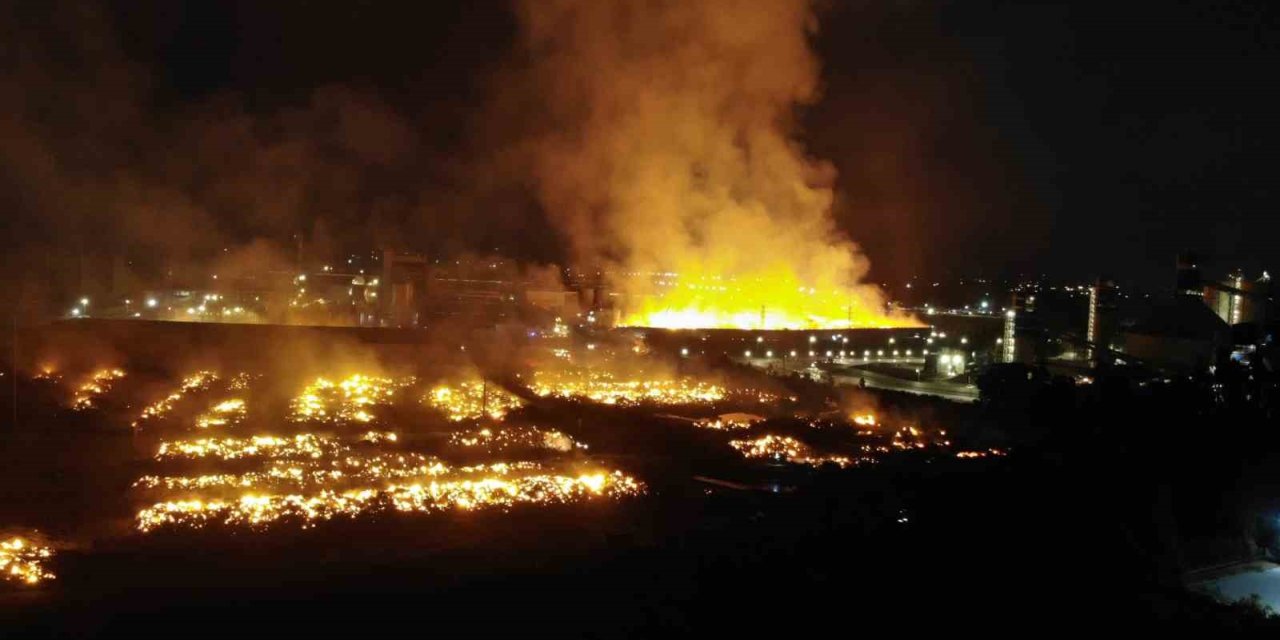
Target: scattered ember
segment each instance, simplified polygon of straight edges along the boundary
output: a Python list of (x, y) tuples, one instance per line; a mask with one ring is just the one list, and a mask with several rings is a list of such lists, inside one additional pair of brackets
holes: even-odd
[(971, 450), (959, 451), (955, 454), (957, 458), (964, 458), (966, 459), (992, 457), (998, 457), (1007, 455), (1006, 451), (1000, 449), (993, 448), (985, 450)]
[(761, 417), (750, 414), (736, 413), (731, 414), (725, 414), (712, 418), (703, 418), (694, 421), (694, 425), (700, 428), (715, 430), (734, 430), (747, 429), (764, 419)]
[(228, 388), (233, 391), (243, 391), (248, 389), (252, 381), (255, 376), (246, 372), (240, 372), (231, 378), (228, 385)]

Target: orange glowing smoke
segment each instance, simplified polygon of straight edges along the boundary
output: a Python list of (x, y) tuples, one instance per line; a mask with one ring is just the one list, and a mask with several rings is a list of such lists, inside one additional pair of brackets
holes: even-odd
[(916, 326), (914, 318), (889, 312), (881, 289), (863, 282), (870, 266), (858, 246), (836, 228), (832, 214), (835, 172), (829, 163), (808, 156), (796, 136), (796, 109), (816, 99), (820, 82), (819, 63), (808, 42), (817, 19), (808, 0), (756, 0), (726, 4), (721, 0), (524, 0), (518, 7), (539, 98), (545, 103), (547, 129), (530, 141), (531, 162), (540, 200), (569, 242), (579, 263), (599, 267), (617, 294), (622, 325), (673, 328), (793, 329)]

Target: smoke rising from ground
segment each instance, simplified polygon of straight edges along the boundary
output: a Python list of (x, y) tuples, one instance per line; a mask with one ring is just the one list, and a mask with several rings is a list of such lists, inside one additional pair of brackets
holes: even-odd
[(833, 297), (816, 305), (836, 308), (808, 311), (804, 322), (821, 315), (883, 317), (883, 297), (875, 286), (860, 284), (870, 266), (858, 247), (835, 228), (831, 214), (835, 173), (832, 165), (808, 156), (797, 139), (796, 111), (819, 97), (819, 64), (808, 41), (818, 23), (809, 0), (661, 0), (522, 0), (517, 6), (534, 85), (540, 93), (548, 127), (531, 141), (531, 172), (546, 213), (565, 235), (579, 265), (601, 266), (615, 273), (614, 284), (628, 294), (648, 294), (650, 282), (620, 275), (678, 272), (684, 285), (727, 279), (765, 284), (760, 302), (747, 290), (716, 298), (710, 293), (669, 295), (660, 303), (692, 308), (739, 304), (730, 313), (752, 314), (764, 304), (805, 305), (813, 299), (795, 295), (802, 286)]
[[(162, 47), (135, 44), (190, 36), (164, 29), (175, 18), (170, 3), (52, 0), (0, 6), (0, 181), (4, 255), (0, 268), (20, 284), (0, 295), (29, 301), (20, 307), (62, 313), (69, 300), (95, 293), (79, 289), (86, 278), (126, 271), (134, 281), (196, 287), (212, 272), (279, 270), (297, 262), (299, 239), (312, 259), (393, 246), (441, 256), (500, 253), (525, 262), (567, 262), (614, 271), (675, 271), (697, 277), (771, 278), (793, 285), (841, 291), (839, 305), (880, 310), (879, 291), (859, 284), (869, 264), (831, 220), (835, 171), (801, 147), (795, 112), (819, 99), (819, 62), (809, 46), (817, 22), (809, 2), (484, 0), (407, 29), (409, 9), (309, 7), (304, 17), (295, 6), (231, 1), (230, 54), (198, 50), (214, 66), (227, 57), (239, 65), (193, 93), (192, 64)], [(642, 293), (636, 281), (618, 280), (628, 293)]]

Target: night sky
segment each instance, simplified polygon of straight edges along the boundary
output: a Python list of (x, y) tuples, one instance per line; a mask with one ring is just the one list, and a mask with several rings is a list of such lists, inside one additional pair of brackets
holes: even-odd
[[(7, 136), (42, 129), (1, 156), (0, 201), (7, 207), (6, 242), (12, 248), (99, 242), (134, 250), (208, 251), (195, 237), (234, 243), (318, 233), (340, 248), (412, 237), (411, 248), (443, 252), (495, 249), (522, 259), (549, 262), (562, 259), (563, 244), (519, 181), (475, 179), (503, 138), (481, 115), (512, 60), (517, 25), (504, 1), (448, 3), (128, 0), (108, 3), (26, 3), (4, 10), (6, 96), (25, 95), (27, 118), (11, 117)], [(815, 44), (823, 63), (823, 98), (804, 112), (802, 137), (812, 155), (832, 160), (839, 172), (836, 218), (871, 258), (873, 278), (884, 282), (957, 273), (1091, 278), (1102, 273), (1152, 288), (1167, 285), (1176, 252), (1189, 248), (1207, 256), (1212, 270), (1274, 268), (1272, 247), (1280, 228), (1275, 211), (1279, 99), (1274, 91), (1279, 10), (1271, 3), (1215, 2), (1037, 3), (1005, 2), (831, 2), (825, 3)], [(198, 185), (151, 198), (152, 187), (130, 189), (129, 202), (160, 199), (203, 212), (182, 242), (136, 236), (111, 218), (134, 215), (97, 204), (122, 201), (120, 183), (82, 187), (104, 172), (132, 174), (134, 165), (146, 167), (132, 183)], [(219, 167), (256, 163), (265, 139), (294, 140), (309, 140), (297, 163), (309, 166), (297, 200), (249, 213), (264, 187), (251, 175), (220, 183)], [(56, 158), (77, 157), (77, 169), (56, 172), (68, 187), (33, 187), (53, 170), (27, 165), (35, 147)], [(230, 148), (229, 130), (257, 141)], [(327, 138), (332, 117), (343, 119), (342, 134)], [(229, 150), (185, 163), (222, 143)], [(120, 105), (119, 123), (104, 115)]]

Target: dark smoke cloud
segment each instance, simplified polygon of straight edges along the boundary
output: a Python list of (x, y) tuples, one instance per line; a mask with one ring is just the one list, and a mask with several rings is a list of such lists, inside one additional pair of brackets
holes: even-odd
[(260, 259), (263, 270), (291, 263), (300, 238), (313, 258), (335, 257), (348, 251), (387, 247), (449, 253), (468, 249), (509, 248), (533, 223), (509, 181), (475, 179), (481, 164), (462, 141), (438, 133), (464, 130), (471, 113), (451, 103), (432, 111), (387, 89), (331, 80), (289, 91), (290, 99), (262, 101), (257, 92), (219, 86), (182, 100), (160, 61), (135, 60), (127, 54), (119, 24), (128, 14), (88, 0), (5, 4), (0, 10), (0, 154), (0, 203), (5, 209), (5, 275), (20, 276), (26, 289), (15, 297), (31, 299), (41, 313), (61, 307), (88, 280), (104, 281), (102, 265), (123, 265), (144, 282), (174, 271), (203, 274), (234, 253), (239, 270), (253, 269), (247, 258)]

